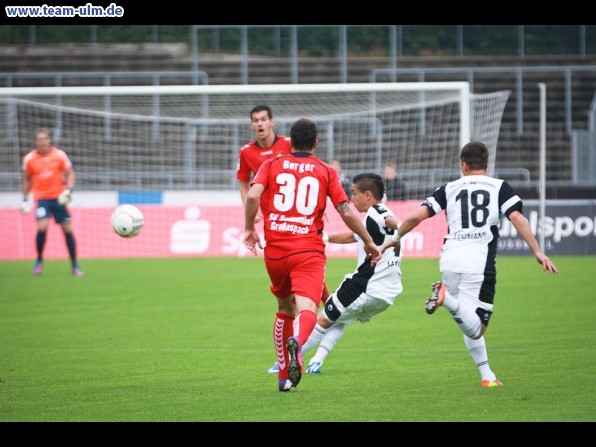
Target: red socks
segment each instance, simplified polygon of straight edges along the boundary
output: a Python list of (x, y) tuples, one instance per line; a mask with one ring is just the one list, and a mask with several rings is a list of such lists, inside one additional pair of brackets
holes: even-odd
[(295, 324), (295, 328), (294, 335), (297, 336), (301, 346), (305, 344), (309, 337), (315, 326), (317, 321), (317, 317), (315, 312), (308, 310), (304, 310), (299, 313), (297, 322)]
[(274, 342), (279, 369), (278, 378), (288, 378), (288, 372), (287, 370), (289, 362), (289, 354), (286, 346), (288, 338), (294, 335), (294, 315), (293, 315), (278, 311), (276, 314), (276, 318), (273, 333)]
[(295, 335), (297, 336), (301, 346), (305, 344), (314, 328), (316, 324), (317, 317), (315, 312), (308, 310), (304, 310), (299, 313), (298, 319), (295, 320), (293, 315), (278, 311), (276, 317), (273, 333), (274, 342), (279, 369), (278, 378), (288, 378), (288, 374), (289, 354), (287, 348), (287, 342), (288, 338)]

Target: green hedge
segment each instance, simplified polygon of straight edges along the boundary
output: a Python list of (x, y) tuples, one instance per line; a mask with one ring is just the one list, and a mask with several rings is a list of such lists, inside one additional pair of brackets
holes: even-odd
[[(523, 51), (524, 55), (547, 55), (596, 54), (596, 25), (400, 25), (393, 27), (386, 25), (363, 26), (357, 25), (348, 25), (346, 31), (347, 55), (388, 55), (392, 47), (392, 31), (396, 32), (396, 54), (405, 56), (435, 55), (516, 55)], [(5, 25), (0, 28), (0, 44), (118, 43), (136, 43), (151, 42), (160, 43), (191, 42), (192, 25), (184, 25)], [(201, 26), (197, 29), (199, 52), (240, 53), (244, 30), (247, 35), (249, 54), (280, 57), (288, 56), (291, 50), (293, 26), (234, 26), (226, 25), (221, 27)], [(295, 26), (300, 56), (336, 56), (339, 51), (341, 26)], [(520, 47), (520, 34), (523, 38)]]

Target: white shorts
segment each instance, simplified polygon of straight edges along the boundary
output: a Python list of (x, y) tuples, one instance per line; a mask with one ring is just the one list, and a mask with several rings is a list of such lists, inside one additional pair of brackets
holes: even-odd
[(461, 304), (474, 310), (480, 308), (492, 313), (493, 309), (494, 287), (494, 279), (492, 282), (482, 274), (459, 273), (448, 271), (440, 272), (447, 289), (447, 293), (452, 297), (460, 301)]
[(327, 301), (332, 300), (333, 304), (341, 313), (335, 322), (340, 322), (349, 325), (357, 321), (364, 323), (370, 321), (372, 317), (384, 311), (393, 304), (382, 299), (371, 296), (365, 293), (362, 294), (347, 307), (343, 307), (336, 297), (334, 292)]

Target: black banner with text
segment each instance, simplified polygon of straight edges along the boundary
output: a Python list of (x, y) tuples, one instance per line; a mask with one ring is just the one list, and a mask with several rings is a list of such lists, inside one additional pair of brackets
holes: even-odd
[[(547, 200), (545, 204), (544, 235), (544, 250), (547, 255), (596, 255), (596, 199), (592, 200)], [(507, 218), (503, 217), (501, 221), (498, 251), (500, 255), (533, 255), (526, 243), (519, 235)], [(535, 236), (540, 241), (539, 201), (535, 200), (524, 200), (523, 213), (528, 220)]]

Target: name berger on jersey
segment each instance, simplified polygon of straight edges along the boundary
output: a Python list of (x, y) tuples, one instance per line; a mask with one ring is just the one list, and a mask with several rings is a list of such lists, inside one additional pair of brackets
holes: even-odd
[(299, 163), (291, 162), (288, 160), (284, 160), (283, 163), (283, 169), (287, 169), (296, 170), (300, 173), (309, 172), (314, 172), (315, 165), (310, 163)]

